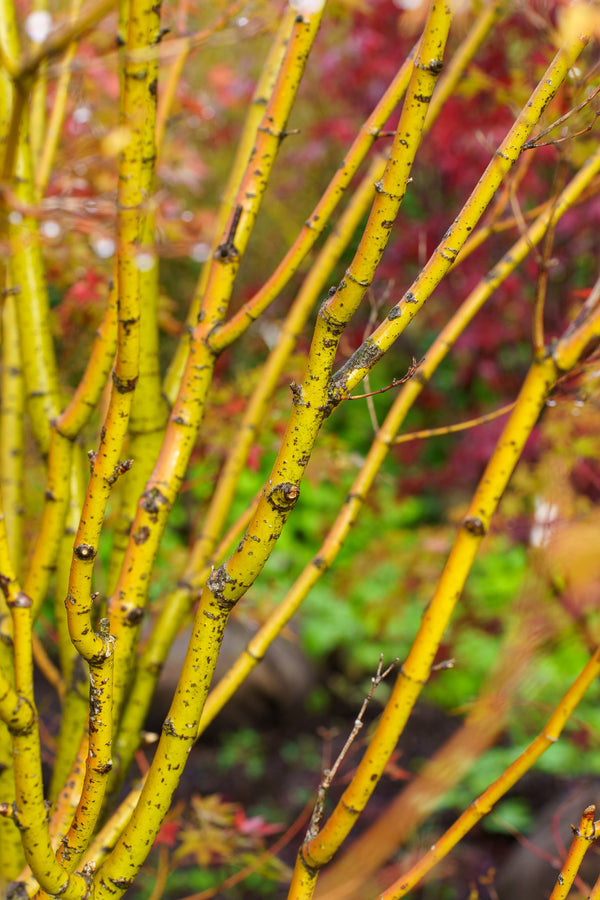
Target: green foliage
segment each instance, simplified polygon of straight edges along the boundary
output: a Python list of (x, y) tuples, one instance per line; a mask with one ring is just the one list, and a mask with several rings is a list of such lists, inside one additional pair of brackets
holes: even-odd
[(249, 779), (258, 779), (264, 774), (266, 761), (260, 735), (253, 729), (239, 729), (224, 736), (217, 758), (218, 767), (227, 770), (235, 766), (241, 767)]

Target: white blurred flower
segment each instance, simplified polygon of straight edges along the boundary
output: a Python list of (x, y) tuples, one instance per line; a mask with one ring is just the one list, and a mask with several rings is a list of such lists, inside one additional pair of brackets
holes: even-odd
[(325, 0), (290, 0), (290, 6), (298, 12), (302, 16), (310, 16), (321, 11), (325, 4)]
[(91, 109), (85, 105), (81, 105), (74, 109), (73, 114), (73, 120), (78, 124), (85, 124), (89, 122), (92, 116)]
[(204, 242), (200, 242), (193, 245), (190, 252), (190, 255), (193, 260), (199, 263), (204, 263), (211, 257), (211, 248), (209, 244)]
[(44, 236), (50, 239), (55, 239), (59, 237), (61, 233), (61, 229), (59, 223), (53, 220), (45, 220), (40, 226), (40, 230)]
[(156, 263), (155, 257), (151, 252), (144, 251), (137, 254), (135, 261), (136, 268), (141, 272), (148, 272), (152, 270)]
[(530, 533), (530, 544), (534, 547), (540, 547), (546, 545), (549, 541), (553, 527), (559, 519), (559, 511), (558, 506), (540, 497), (535, 497), (535, 509), (533, 523)]
[(92, 239), (92, 246), (95, 252), (100, 258), (107, 259), (114, 255), (116, 247), (115, 241), (111, 238), (107, 237), (101, 237), (96, 239)]
[(40, 44), (47, 38), (52, 28), (52, 18), (49, 12), (44, 10), (33, 11), (26, 19), (24, 26), (26, 34), (32, 42)]

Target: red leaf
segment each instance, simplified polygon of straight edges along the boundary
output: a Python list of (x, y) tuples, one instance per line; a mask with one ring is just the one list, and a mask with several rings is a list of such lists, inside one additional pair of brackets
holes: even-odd
[(173, 821), (165, 821), (161, 826), (153, 846), (162, 846), (175, 847), (177, 835), (181, 828), (181, 824)]

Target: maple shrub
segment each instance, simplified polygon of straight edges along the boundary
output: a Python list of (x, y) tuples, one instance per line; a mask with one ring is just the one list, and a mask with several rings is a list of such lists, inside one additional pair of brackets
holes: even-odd
[[(140, 0), (0, 0), (0, 177), (3, 298), (0, 436), (0, 883), (7, 898), (149, 896), (257, 896), (398, 899), (418, 889), (425, 876), (450, 897), (453, 850), (535, 764), (563, 774), (593, 772), (598, 761), (600, 410), (598, 401), (600, 152), (597, 136), (600, 10), (597, 2), (310, 2), (145, 3)], [(371, 677), (351, 724), (321, 773), (318, 752), (309, 807), (291, 811), (282, 836), (265, 811), (225, 798), (219, 767), (268, 768), (249, 704), (220, 753), (200, 756), (205, 731), (282, 634), (294, 648), (289, 623), (301, 609), (300, 636), (325, 673), (333, 657), (349, 679)], [(453, 715), (454, 726), (426, 759), (403, 768), (403, 735), (423, 702)], [(551, 897), (566, 897), (598, 825), (590, 796)], [(296, 709), (297, 742), (282, 734), (278, 765), (268, 773), (276, 796), (281, 771), (316, 753)], [(246, 611), (260, 625), (212, 682), (222, 644)], [(171, 647), (185, 634), (166, 709), (153, 696)], [(377, 815), (360, 816), (383, 779)], [(427, 851), (409, 842), (417, 827), (428, 827)], [(326, 704), (326, 673), (312, 700)], [(444, 827), (432, 815), (446, 803)], [(154, 742), (147, 728), (160, 715)]]

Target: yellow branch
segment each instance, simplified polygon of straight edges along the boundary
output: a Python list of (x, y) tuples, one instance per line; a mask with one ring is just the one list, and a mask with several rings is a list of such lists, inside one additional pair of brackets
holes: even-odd
[(41, 64), (60, 53), (74, 41), (78, 39), (106, 16), (108, 12), (116, 6), (116, 0), (93, 0), (83, 10), (77, 18), (62, 25), (50, 34), (46, 40), (34, 51), (26, 55), (18, 63), (15, 57), (7, 54), (3, 60), (5, 67), (15, 82), (24, 82), (33, 75)]
[[(158, 83), (158, 63), (155, 55), (148, 59), (145, 75), (145, 101), (142, 137), (141, 193), (145, 201), (138, 218), (138, 240), (139, 290), (143, 303), (140, 308), (140, 347), (139, 374), (130, 414), (128, 453), (136, 462), (120, 491), (117, 520), (114, 527), (108, 577), (108, 591), (111, 591), (120, 569), (139, 498), (156, 462), (168, 417), (169, 410), (161, 389), (158, 319), (159, 284), (159, 261), (155, 246), (156, 212), (154, 195), (156, 188), (155, 168), (157, 156), (156, 133), (156, 114)], [(160, 23), (160, 5), (153, 5), (150, 10), (148, 27), (151, 47), (156, 48), (161, 38)]]
[(67, 834), (62, 838), (57, 858), (70, 872), (74, 870), (91, 842), (102, 808), (109, 773), (112, 767), (111, 747), (112, 743), (112, 702), (114, 637), (110, 635), (108, 618), (99, 622), (99, 631), (108, 643), (108, 649), (103, 658), (90, 666), (90, 690), (89, 745), (83, 788), (76, 812)]
[(583, 812), (578, 828), (574, 828), (574, 837), (567, 856), (549, 900), (566, 900), (586, 853), (598, 836), (597, 830), (600, 826), (600, 822), (594, 822), (594, 816), (596, 809), (595, 805), (590, 805)]
[[(38, 68), (34, 82), (30, 92), (30, 138), (31, 154), (34, 171), (38, 169), (42, 145), (46, 131), (48, 85), (47, 72), (47, 60), (43, 60)], [(42, 12), (48, 13), (48, 0), (34, 0), (32, 7), (33, 13)], [(32, 39), (31, 44), (39, 47), (40, 41)]]
[[(212, 573), (203, 592), (180, 679), (140, 800), (116, 847), (95, 880), (96, 897), (114, 896), (115, 879), (119, 878), (117, 891), (125, 890), (146, 856), (148, 843), (157, 832), (196, 731), (230, 609), (258, 575), (299, 495), (299, 482), (323, 418), (323, 406), (340, 333), (360, 301), (389, 236), (390, 225), (400, 206), (420, 137), (429, 98), (440, 68), (451, 16), (447, 5), (432, 5), (420, 52), (415, 64), (390, 161), (387, 166), (367, 226), (368, 241), (362, 241), (347, 275), (346, 284), (325, 306), (319, 319), (304, 384), (296, 389), (294, 409), (271, 477), (260, 500), (256, 513), (238, 549), (228, 561)], [(152, 499), (155, 524), (169, 500), (162, 487), (142, 502)], [(129, 550), (135, 545), (136, 531), (125, 558), (124, 570), (135, 575), (135, 558), (128, 560)], [(171, 419), (172, 423), (181, 409), (190, 418), (189, 402), (183, 407), (181, 391)], [(205, 327), (212, 328), (221, 310), (207, 310)], [(218, 254), (225, 260), (230, 254), (234, 237), (237, 248), (237, 231)], [(242, 180), (241, 190), (246, 196), (253, 172)], [(124, 608), (123, 594), (117, 585), (119, 611)], [(238, 231), (245, 236), (243, 206)], [(172, 452), (169, 430), (163, 448)], [(270, 138), (274, 128), (267, 124), (264, 134)], [(127, 633), (119, 631), (117, 648)], [(193, 362), (195, 348), (192, 342), (189, 360)], [(197, 372), (198, 382), (204, 372)], [(207, 288), (210, 297), (211, 277)]]
[(56, 859), (50, 838), (43, 788), (39, 734), (33, 694), (33, 679), (31, 645), (32, 641), (32, 605), (30, 599), (20, 590), (13, 579), (7, 584), (3, 584), (13, 620), (15, 659), (15, 689), (34, 713), (30, 727), (25, 731), (18, 731), (13, 734), (13, 745), (16, 797), (14, 811), (27, 861), (38, 884), (51, 895), (59, 894), (67, 900), (82, 900), (88, 895), (89, 885), (80, 873), (69, 874)]
[(411, 54), (406, 60), (372, 113), (366, 121), (317, 205), (306, 221), (298, 237), (273, 274), (260, 289), (227, 323), (223, 325), (213, 339), (216, 351), (220, 352), (236, 340), (262, 313), (279, 294), (293, 276), (327, 225), (344, 192), (407, 88), (414, 58)]
[[(64, 599), (67, 594), (70, 565), (73, 544), (79, 521), (89, 470), (83, 451), (76, 442), (70, 476), (70, 500), (57, 561), (54, 589), (54, 609), (60, 669), (66, 689), (61, 712), (61, 720), (49, 792), (50, 801), (54, 802), (67, 781), (86, 725), (89, 702), (89, 672), (70, 640)], [(61, 831), (67, 831), (65, 825)]]
[(109, 290), (108, 304), (101, 323), (96, 335), (90, 356), (83, 375), (70, 402), (56, 420), (56, 430), (65, 437), (73, 440), (79, 435), (95, 408), (105, 387), (114, 360), (117, 347), (118, 324), (117, 317), (117, 286), (111, 283)]
[(385, 320), (336, 374), (332, 380), (332, 397), (338, 398), (346, 395), (359, 383), (397, 339), (424, 304), (457, 258), (466, 240), (485, 211), (494, 194), (517, 159), (532, 130), (568, 73), (571, 66), (586, 44), (586, 38), (576, 37), (570, 45), (559, 51), (491, 161), (460, 213), (448, 230), (429, 261), (400, 301), (392, 309)]
[(241, 184), (235, 208), (211, 264), (201, 315), (192, 335), (185, 371), (156, 466), (140, 500), (120, 574), (109, 607), (111, 622), (116, 638), (115, 699), (116, 709), (121, 708), (137, 630), (147, 599), (148, 580), (145, 574), (151, 569), (170, 510), (180, 488), (202, 419), (206, 395), (212, 378), (215, 356), (208, 344), (209, 335), (225, 316), (235, 277), (248, 241), (310, 49), (320, 23), (320, 13), (306, 21), (297, 16), (274, 92), (267, 105), (250, 162)]
[(46, 597), (48, 589), (56, 564), (69, 503), (70, 478), (73, 452), (73, 443), (65, 438), (53, 427), (51, 431), (48, 459), (48, 467), (44, 506), (41, 525), (34, 547), (24, 586), (25, 591), (33, 603), (33, 617), (36, 618)]
[(4, 710), (14, 723), (9, 726), (12, 735), (15, 800), (12, 815), (20, 831), (22, 846), (27, 860), (38, 882), (53, 892), (63, 890), (69, 899), (82, 898), (88, 890), (81, 876), (70, 877), (55, 860), (50, 840), (43, 788), (40, 739), (33, 690), (32, 627), (32, 602), (21, 589), (10, 557), (4, 517), (0, 507), (0, 588), (11, 616), (14, 653), (14, 684), (6, 672), (2, 670), (2, 692), (5, 698)]
[[(36, 199), (40, 200), (45, 194), (49, 180), (64, 122), (73, 62), (77, 51), (77, 41), (72, 41), (67, 48), (61, 67), (61, 73), (57, 84), (47, 128), (42, 133), (44, 137), (43, 144), (40, 149), (39, 160), (36, 167), (35, 180), (35, 189)], [(70, 16), (72, 23), (76, 21), (81, 9), (82, 0), (71, 0)]]
[[(58, 383), (54, 350), (49, 324), (49, 304), (38, 230), (39, 224), (34, 217), (15, 211), (9, 218), (9, 238), (11, 250), (10, 269), (11, 286), (18, 298), (16, 305), (27, 403), (34, 436), (42, 453), (47, 453), (50, 439), (50, 423), (58, 413)], [(17, 152), (14, 191), (18, 201), (31, 205), (34, 200), (31, 159), (27, 138), (27, 117), (23, 116)]]
[(0, 423), (0, 482), (11, 558), (16, 570), (20, 570), (23, 551), (23, 523), (24, 445), (25, 436), (24, 429), (24, 388), (14, 294), (9, 294), (5, 300), (2, 315), (2, 355)]
[[(212, 244), (211, 258), (216, 251), (231, 212), (235, 205), (235, 199), (259, 132), (268, 98), (272, 96), (284, 59), (287, 46), (294, 27), (297, 12), (288, 4), (272, 42), (253, 95), (218, 214), (216, 230), (216, 239)], [(170, 401), (174, 402), (189, 350), (189, 333), (183, 333), (165, 380), (165, 392)], [(197, 321), (201, 300), (205, 293), (212, 263), (208, 262), (203, 269), (187, 317), (188, 326), (192, 329)], [(175, 78), (186, 59), (189, 49), (186, 45), (183, 55), (174, 63), (172, 75), (167, 86), (168, 94), (175, 91)], [(163, 127), (164, 112), (159, 108), (159, 139)], [(170, 101), (167, 94), (165, 105)]]
[(545, 751), (557, 741), (566, 723), (592, 683), (600, 672), (600, 651), (596, 651), (561, 700), (546, 726), (538, 736), (516, 760), (506, 769), (500, 777), (477, 798), (442, 837), (437, 840), (432, 848), (422, 859), (381, 895), (381, 900), (399, 900), (415, 887), (419, 882), (468, 832), (484, 815), (488, 814), (501, 797), (529, 770)]

